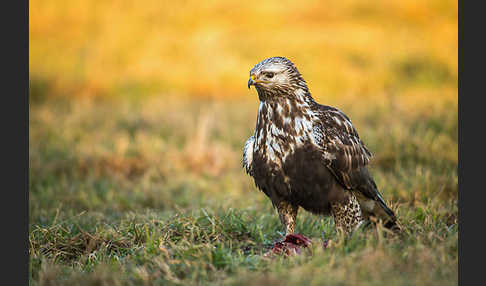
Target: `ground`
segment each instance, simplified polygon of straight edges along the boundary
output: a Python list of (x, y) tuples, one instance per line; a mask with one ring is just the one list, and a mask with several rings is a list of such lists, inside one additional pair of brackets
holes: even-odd
[[(256, 189), (252, 180), (241, 167), (242, 147), (254, 128), (258, 103), (256, 97), (225, 100), (200, 99), (189, 97), (154, 96), (145, 98), (80, 98), (75, 100), (62, 98), (32, 98), (30, 108), (29, 234), (30, 280), (32, 285), (74, 285), (96, 282), (106, 285), (145, 284), (180, 284), (273, 285), (301, 283), (305, 285), (379, 285), (456, 285), (458, 276), (457, 171), (457, 100), (432, 101), (418, 105), (397, 101), (370, 101), (365, 107), (351, 100), (332, 98), (326, 103), (339, 107), (349, 115), (363, 140), (374, 154), (370, 169), (387, 202), (396, 213), (404, 230), (403, 236), (389, 236), (380, 226), (375, 230), (359, 230), (347, 240), (335, 233), (332, 218), (315, 216), (301, 210), (295, 231), (309, 237), (315, 242), (311, 253), (288, 259), (281, 258), (269, 259), (263, 255), (283, 233), (277, 214), (266, 197)], [(324, 251), (321, 246), (323, 236), (337, 242)]]

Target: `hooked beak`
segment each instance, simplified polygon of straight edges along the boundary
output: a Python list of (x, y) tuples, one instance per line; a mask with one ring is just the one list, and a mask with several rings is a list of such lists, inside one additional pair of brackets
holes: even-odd
[(255, 84), (255, 82), (256, 76), (253, 74), (252, 74), (248, 82), (248, 89), (250, 89), (250, 86)]

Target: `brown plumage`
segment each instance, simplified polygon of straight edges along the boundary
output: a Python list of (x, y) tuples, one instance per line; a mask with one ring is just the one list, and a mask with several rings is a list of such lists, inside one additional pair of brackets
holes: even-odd
[(392, 210), (388, 208), (367, 168), (371, 154), (360, 139), (356, 130), (347, 116), (336, 108), (319, 104), (312, 98), (305, 81), (293, 63), (288, 59), (281, 57), (273, 57), (258, 63), (250, 72), (248, 87), (255, 86), (260, 101), (255, 132), (244, 145), (243, 165), (247, 173), (254, 178), (256, 186), (268, 196), (277, 209), (286, 233), (293, 233), (299, 206), (316, 214), (333, 215), (337, 227), (349, 233), (372, 216), (382, 220), (387, 227), (396, 228), (396, 218)]

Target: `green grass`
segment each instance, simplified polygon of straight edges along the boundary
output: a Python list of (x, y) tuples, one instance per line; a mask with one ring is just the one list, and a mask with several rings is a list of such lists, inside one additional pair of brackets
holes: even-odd
[[(364, 141), (375, 156), (371, 164), (371, 171), (385, 198), (396, 212), (404, 230), (402, 235), (389, 235), (381, 228), (360, 230), (347, 239), (336, 234), (331, 218), (312, 215), (300, 210), (296, 231), (312, 238), (314, 243), (311, 253), (286, 259), (280, 257), (272, 259), (263, 256), (275, 240), (282, 237), (280, 222), (268, 199), (257, 189), (241, 167), (242, 146), (254, 128), (257, 106), (256, 97), (220, 101), (164, 96), (142, 98), (80, 99), (31, 98), (30, 115), (29, 273), (31, 285), (249, 285), (456, 285), (458, 276), (457, 171), (457, 101), (439, 100), (429, 104), (414, 105), (400, 96), (382, 101), (362, 101), (356, 105), (354, 100), (329, 98), (320, 102), (336, 106), (350, 116)], [(422, 78), (422, 74), (404, 65), (401, 69), (413, 78)], [(323, 234), (335, 243), (325, 251), (321, 246)]]

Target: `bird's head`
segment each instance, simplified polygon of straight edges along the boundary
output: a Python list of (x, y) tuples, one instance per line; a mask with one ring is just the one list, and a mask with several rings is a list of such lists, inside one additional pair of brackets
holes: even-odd
[(293, 63), (288, 59), (284, 57), (271, 57), (260, 62), (253, 67), (250, 72), (250, 77), (248, 83), (248, 88), (253, 85), (257, 90), (261, 101), (271, 98), (282, 97), (292, 97), (298, 89), (299, 90), (308, 93), (307, 84)]

